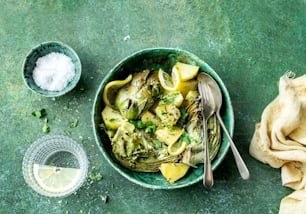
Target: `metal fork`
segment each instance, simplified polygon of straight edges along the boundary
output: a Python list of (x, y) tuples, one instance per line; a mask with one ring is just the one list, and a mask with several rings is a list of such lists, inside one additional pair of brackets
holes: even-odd
[(203, 119), (202, 124), (203, 122), (203, 142), (205, 151), (204, 154), (204, 164), (203, 185), (208, 188), (212, 187), (214, 183), (213, 174), (212, 170), (211, 163), (209, 156), (208, 142), (207, 123), (208, 119), (213, 115), (214, 111), (214, 106), (215, 106), (210, 87), (208, 85), (205, 80), (205, 77), (203, 73), (199, 73), (197, 79), (198, 77), (198, 89), (200, 94), (201, 106), (201, 112)]

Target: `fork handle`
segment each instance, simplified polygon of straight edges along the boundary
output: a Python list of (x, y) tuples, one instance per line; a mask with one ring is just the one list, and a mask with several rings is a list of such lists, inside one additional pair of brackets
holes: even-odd
[(211, 162), (209, 156), (208, 140), (207, 127), (207, 122), (204, 118), (203, 120), (203, 125), (204, 135), (203, 140), (205, 152), (204, 155), (204, 165), (203, 184), (205, 187), (210, 188), (212, 187), (214, 183), (212, 167), (211, 166)]
[(245, 180), (249, 179), (250, 175), (249, 171), (239, 152), (236, 147), (224, 124), (220, 115), (218, 111), (216, 114), (221, 126), (223, 129), (230, 143), (231, 150), (232, 150), (237, 167), (240, 174), (243, 179)]

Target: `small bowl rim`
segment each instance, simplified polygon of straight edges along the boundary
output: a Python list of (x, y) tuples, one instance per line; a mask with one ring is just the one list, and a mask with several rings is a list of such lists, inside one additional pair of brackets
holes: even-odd
[[(28, 89), (44, 97), (58, 97), (66, 94), (74, 89), (78, 83), (81, 77), (82, 69), (82, 64), (80, 59), (78, 55), (74, 49), (70, 46), (60, 41), (52, 40), (48, 41), (42, 42), (32, 48), (27, 52), (26, 56), (23, 61), (22, 66), (22, 77), (24, 82)], [(68, 49), (74, 56), (79, 67), (80, 67), (79, 72), (75, 72), (75, 76), (74, 76), (72, 81), (75, 81), (75, 84), (71, 85), (67, 85), (63, 90), (59, 91), (52, 91), (44, 90), (42, 91), (46, 91), (46, 93), (42, 93), (36, 90), (30, 86), (25, 77), (25, 67), (28, 61), (29, 56), (30, 57), (34, 50), (38, 49), (41, 47), (50, 44), (54, 44), (66, 49)]]
[[(102, 91), (107, 83), (116, 72), (120, 73), (118, 70), (123, 66), (125, 62), (140, 55), (145, 54), (151, 51), (171, 51), (176, 53), (182, 53), (191, 56), (193, 60), (199, 62), (204, 65), (209, 72), (205, 71), (210, 75), (213, 74), (213, 77), (217, 82), (221, 88), (222, 94), (227, 100), (227, 105), (229, 117), (228, 131), (231, 137), (233, 136), (234, 128), (234, 113), (232, 104), (230, 96), (228, 91), (225, 85), (220, 77), (215, 70), (210, 67), (207, 63), (196, 55), (186, 50), (178, 48), (160, 47), (153, 48), (147, 48), (136, 51), (131, 53), (125, 57), (112, 67), (109, 71), (103, 78), (99, 86), (96, 91), (95, 97), (92, 110), (92, 122), (95, 139), (96, 144), (106, 160), (110, 165), (114, 169), (122, 176), (133, 183), (147, 188), (154, 189), (160, 189), (169, 190), (182, 188), (190, 186), (195, 184), (202, 180), (203, 176), (199, 176), (195, 179), (191, 181), (184, 184), (164, 186), (159, 186), (155, 184), (150, 184), (142, 182), (127, 174), (112, 161), (114, 161), (110, 156), (109, 151), (107, 151), (103, 144), (95, 119), (96, 116), (97, 102), (104, 102), (100, 100), (101, 98)], [(212, 167), (214, 171), (220, 165), (226, 156), (229, 150), (230, 144), (227, 138), (225, 137), (223, 138), (227, 139), (224, 151), (224, 155), (219, 158), (216, 163), (212, 162)], [(125, 168), (122, 166), (118, 163), (119, 167)]]

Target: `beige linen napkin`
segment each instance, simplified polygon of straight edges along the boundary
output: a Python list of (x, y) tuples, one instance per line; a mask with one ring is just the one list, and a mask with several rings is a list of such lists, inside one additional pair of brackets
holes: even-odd
[(255, 132), (250, 145), (250, 154), (255, 158), (264, 163), (268, 164), (272, 167), (281, 169), (282, 184), (295, 190), (295, 191), (281, 200), (279, 213), (283, 214), (287, 213), (292, 214), (306, 214), (306, 75), (293, 79), (287, 74), (281, 77), (279, 83), (279, 94), (265, 109), (262, 115), (261, 122), (256, 125)]

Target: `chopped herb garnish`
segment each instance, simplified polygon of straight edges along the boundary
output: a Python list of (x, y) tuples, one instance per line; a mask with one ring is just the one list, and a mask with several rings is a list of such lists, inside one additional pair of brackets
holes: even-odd
[(132, 108), (132, 112), (137, 113), (138, 111), (138, 107), (137, 106), (133, 106)]
[(192, 143), (191, 142), (191, 139), (187, 132), (183, 132), (182, 137), (182, 141), (188, 144)]
[(157, 127), (152, 121), (149, 121), (145, 123), (145, 128), (146, 126), (145, 132), (148, 133), (154, 133), (156, 131)]
[(160, 98), (162, 103), (165, 104), (170, 104), (174, 102), (174, 101), (177, 97), (178, 95), (179, 97), (179, 93), (172, 93), (170, 94), (162, 94), (158, 97)]
[(184, 123), (185, 125), (186, 119), (187, 119), (189, 115), (187, 111), (184, 107), (180, 107), (179, 110), (180, 110), (181, 118), (180, 116), (178, 123), (176, 124), (180, 127), (183, 127)]
[(145, 126), (142, 122), (141, 120), (129, 120), (129, 122), (133, 124), (136, 128), (141, 129), (145, 128)]
[(156, 141), (155, 144), (156, 144), (156, 148), (159, 148), (157, 149), (162, 148), (162, 142), (158, 141)]
[(179, 109), (181, 114), (181, 118), (185, 120), (186, 118), (187, 120), (188, 114), (187, 110), (183, 107), (180, 107)]
[(151, 133), (155, 132), (157, 127), (156, 126), (152, 121), (147, 121), (149, 122), (144, 123), (140, 120), (129, 120), (129, 122), (133, 124), (136, 127), (134, 128), (141, 129), (145, 129), (146, 134), (147, 133)]
[(160, 94), (160, 90), (159, 86), (155, 84), (155, 85), (152, 86), (152, 93), (154, 97), (159, 98)]

